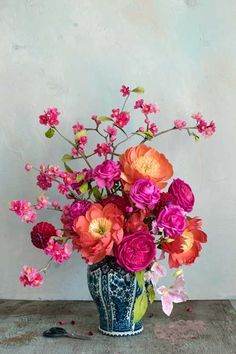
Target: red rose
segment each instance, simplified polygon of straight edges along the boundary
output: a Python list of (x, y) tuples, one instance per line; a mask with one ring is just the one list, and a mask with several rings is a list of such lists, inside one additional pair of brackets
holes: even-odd
[(147, 231), (137, 231), (137, 232), (125, 236), (120, 244), (116, 246), (115, 251), (115, 256), (117, 259), (117, 263), (127, 270), (131, 272), (135, 272), (146, 269), (150, 264), (153, 260), (156, 254), (156, 246), (154, 242), (154, 237)]

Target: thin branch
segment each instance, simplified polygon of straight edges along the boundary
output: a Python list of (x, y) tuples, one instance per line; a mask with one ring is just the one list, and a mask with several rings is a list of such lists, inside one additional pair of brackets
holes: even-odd
[[(152, 139), (145, 138), (139, 143), (141, 144), (149, 140), (152, 140), (157, 137), (164, 134), (169, 132), (171, 131), (178, 130), (177, 128), (173, 127), (168, 129), (167, 129), (160, 132), (155, 135)], [(192, 129), (197, 129), (196, 125), (195, 127), (185, 127), (180, 130), (187, 130), (188, 134), (189, 132), (189, 130)]]
[(75, 144), (72, 142), (62, 134), (60, 132), (54, 125), (53, 128), (65, 141), (66, 141), (71, 145), (76, 148), (76, 144)]
[(87, 158), (83, 153), (81, 156), (84, 160), (89, 168), (92, 169), (92, 167)]
[(50, 266), (51, 263), (53, 259), (53, 258), (52, 256), (44, 268), (43, 266), (39, 271), (39, 272), (43, 272), (46, 273), (46, 272)]
[(55, 211), (62, 212), (62, 209), (50, 208), (45, 208), (48, 210)]
[(121, 109), (121, 113), (123, 111), (127, 102), (129, 97), (131, 96), (129, 94), (125, 99), (123, 105)]

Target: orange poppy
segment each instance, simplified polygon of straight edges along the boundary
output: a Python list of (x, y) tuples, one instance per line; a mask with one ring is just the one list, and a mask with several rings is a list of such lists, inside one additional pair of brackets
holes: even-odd
[(123, 238), (123, 231), (124, 217), (122, 212), (115, 204), (109, 203), (103, 207), (103, 206), (95, 202), (88, 210), (84, 216), (79, 216), (74, 222), (74, 230), (77, 235), (73, 239), (73, 243), (74, 249), (78, 249), (85, 260), (91, 264), (99, 262), (108, 255), (113, 255), (113, 248), (114, 244), (119, 244)]
[(167, 183), (166, 181), (172, 177), (173, 173), (173, 167), (167, 159), (164, 154), (160, 153), (156, 150), (143, 144), (137, 145), (139, 146), (128, 148), (120, 157), (120, 161), (122, 170), (121, 174), (121, 178), (123, 182), (125, 191), (129, 191), (130, 188), (135, 181), (142, 178), (148, 178), (155, 183), (157, 187), (161, 189), (165, 187)]
[(207, 243), (207, 235), (201, 229), (201, 219), (195, 217), (187, 221), (187, 226), (183, 233), (181, 237), (177, 237), (169, 242), (164, 242), (162, 245), (162, 250), (169, 253), (169, 268), (177, 268), (183, 265), (191, 265), (199, 255), (202, 248), (201, 243)]

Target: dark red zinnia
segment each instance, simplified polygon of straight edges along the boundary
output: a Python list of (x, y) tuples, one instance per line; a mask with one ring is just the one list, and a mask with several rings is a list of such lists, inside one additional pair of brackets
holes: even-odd
[(160, 198), (158, 203), (157, 204), (155, 210), (157, 215), (158, 214), (159, 214), (161, 210), (163, 210), (165, 207), (170, 205), (171, 204), (175, 204), (175, 198), (171, 193), (167, 192), (163, 192), (160, 194)]
[(34, 246), (41, 249), (47, 248), (46, 247), (49, 240), (52, 236), (56, 236), (56, 231), (55, 227), (51, 224), (46, 222), (39, 222), (41, 223), (37, 223), (33, 228), (31, 232), (31, 240)]

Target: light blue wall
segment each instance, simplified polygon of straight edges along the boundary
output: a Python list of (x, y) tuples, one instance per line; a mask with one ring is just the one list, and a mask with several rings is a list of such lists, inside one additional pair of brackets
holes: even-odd
[[(1, 199), (0, 298), (65, 299), (87, 299), (86, 268), (78, 255), (74, 255), (73, 260), (62, 266), (53, 266), (48, 275), (44, 286), (39, 289), (23, 289), (17, 280), (22, 264), (30, 264), (41, 267), (47, 258), (29, 243), (30, 226), (19, 223), (15, 216), (9, 213), (6, 206), (9, 200), (17, 198), (34, 199), (37, 194), (33, 174), (25, 174), (23, 166), (28, 160), (36, 165), (43, 161), (54, 164), (67, 151), (63, 142), (57, 137), (52, 141), (47, 141), (43, 136), (44, 129), (37, 124), (37, 116), (47, 106), (57, 106), (62, 113), (61, 125), (66, 135), (70, 135), (70, 126), (78, 119), (85, 123), (92, 114), (108, 114), (111, 109), (121, 105), (119, 88), (123, 82), (133, 87), (139, 85), (146, 88), (145, 99), (159, 103), (161, 111), (157, 121), (160, 128), (167, 128), (175, 118), (189, 118), (192, 112), (201, 111), (208, 120), (215, 119), (218, 133), (211, 139), (196, 144), (182, 132), (160, 137), (153, 145), (166, 154), (175, 166), (175, 174), (191, 184), (197, 197), (195, 213), (204, 219), (204, 227), (209, 236), (209, 241), (196, 264), (185, 271), (189, 296), (196, 299), (219, 298), (235, 298), (236, 292), (235, 270), (236, 266), (236, 172), (235, 163), (236, 141), (236, 0), (221, 1), (217, 0), (96, 0), (0, 0), (0, 107)], [(136, 113), (132, 118), (132, 124), (135, 129), (140, 118)]]

